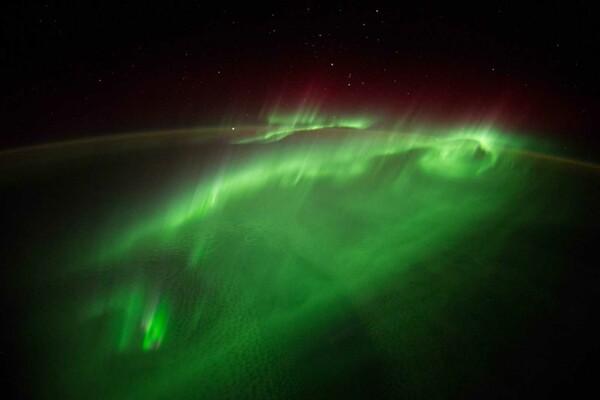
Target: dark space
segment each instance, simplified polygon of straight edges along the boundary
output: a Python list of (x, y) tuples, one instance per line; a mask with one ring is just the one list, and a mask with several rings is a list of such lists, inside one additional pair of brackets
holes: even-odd
[(202, 2), (122, 4), (114, 7), (101, 2), (66, 4), (26, 2), (9, 2), (3, 6), (4, 89), (2, 93), (3, 119), (0, 147), (6, 148), (108, 134), (180, 127), (217, 126), (234, 117), (240, 124), (260, 122), (260, 111), (278, 99), (296, 106), (298, 97), (309, 91), (313, 100), (324, 100), (325, 106), (386, 108), (399, 113), (416, 103), (460, 114), (475, 109), (501, 107), (500, 118), (524, 130), (568, 137), (584, 149), (597, 145), (598, 82), (597, 75), (598, 31), (593, 10), (585, 4), (547, 3), (540, 5), (478, 3), (443, 7), (373, 3), (358, 5), (351, 3), (326, 4), (306, 2), (233, 5)]

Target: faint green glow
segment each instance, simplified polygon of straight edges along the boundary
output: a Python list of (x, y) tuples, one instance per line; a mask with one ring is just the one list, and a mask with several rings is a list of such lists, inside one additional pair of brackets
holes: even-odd
[(114, 294), (110, 299), (111, 305), (116, 308), (116, 312), (123, 315), (119, 317), (122, 321), (119, 328), (120, 333), (117, 347), (119, 351), (124, 351), (131, 347), (139, 327), (140, 318), (144, 307), (143, 300), (143, 294), (140, 287), (134, 287), (131, 291)]

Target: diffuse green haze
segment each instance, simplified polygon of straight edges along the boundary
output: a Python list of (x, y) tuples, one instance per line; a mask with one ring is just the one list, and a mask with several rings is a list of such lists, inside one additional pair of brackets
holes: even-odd
[[(286, 126), (256, 139), (255, 143), (232, 145), (230, 152), (215, 164), (214, 171), (177, 196), (156, 215), (147, 216), (132, 227), (117, 227), (90, 258), (72, 264), (72, 270), (91, 269), (100, 277), (115, 276), (115, 281), (89, 293), (90, 301), (68, 312), (69, 325), (85, 327), (69, 340), (78, 356), (59, 360), (61, 385), (75, 398), (312, 398), (316, 396), (364, 397), (365, 390), (387, 395), (431, 396), (459, 390), (462, 376), (478, 379), (485, 374), (488, 341), (480, 339), (507, 321), (474, 326), (472, 332), (456, 331), (463, 320), (450, 318), (448, 308), (462, 303), (476, 287), (490, 280), (493, 258), (502, 251), (506, 235), (512, 228), (506, 216), (525, 218), (515, 206), (530, 186), (529, 165), (510, 149), (520, 149), (523, 142), (489, 128), (460, 129), (445, 135), (420, 132), (413, 134), (342, 129), (295, 135), (273, 142), (293, 132), (337, 126), (352, 126), (311, 115), (291, 119), (273, 117), (271, 122)], [(500, 285), (492, 300), (509, 294)], [(428, 374), (442, 384), (430, 387), (426, 381)]]

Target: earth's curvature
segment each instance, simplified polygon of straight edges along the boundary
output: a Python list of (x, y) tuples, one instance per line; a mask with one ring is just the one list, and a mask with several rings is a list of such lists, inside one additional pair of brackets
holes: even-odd
[[(456, 398), (554, 392), (584, 379), (591, 343), (598, 330), (590, 325), (597, 302), (599, 166), (559, 155), (539, 139), (525, 139), (490, 129), (404, 133), (336, 127), (255, 135), (252, 130), (161, 133), (78, 142), (2, 153), (0, 163), (3, 218), (8, 239), (3, 243), (3, 314), (6, 322), (5, 359), (11, 360), (27, 394), (37, 398), (109, 399), (246, 398)], [(573, 365), (580, 365), (581, 374), (572, 375)]]

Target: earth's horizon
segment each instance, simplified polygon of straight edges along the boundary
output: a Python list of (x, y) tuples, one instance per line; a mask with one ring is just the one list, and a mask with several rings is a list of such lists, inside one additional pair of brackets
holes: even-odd
[(305, 129), (236, 128), (155, 132), (52, 144), (0, 152), (0, 180), (7, 240), (3, 245), (2, 296), (7, 358), (13, 361), (13, 375), (24, 381), (22, 394), (42, 398), (230, 398), (438, 398), (562, 393), (575, 382), (585, 383), (589, 377), (572, 372), (585, 368), (597, 352), (594, 309), (597, 304), (599, 166), (553, 153), (555, 145), (485, 127), (455, 129), (447, 132), (371, 130), (340, 126)]

